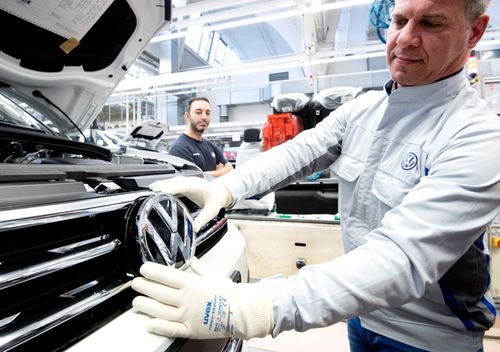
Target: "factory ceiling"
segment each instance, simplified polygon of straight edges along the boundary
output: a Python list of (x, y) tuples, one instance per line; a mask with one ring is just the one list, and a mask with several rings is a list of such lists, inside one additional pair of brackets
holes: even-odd
[[(383, 39), (383, 31), (379, 34), (374, 26), (373, 7), (386, 1), (360, 0), (304, 0), (235, 0), (230, 2), (223, 0), (208, 0), (198, 1), (174, 0), (173, 19), (151, 42), (146, 49), (148, 55), (156, 57), (158, 65), (153, 75), (133, 78), (122, 82), (116, 90), (116, 95), (135, 94), (142, 92), (164, 92), (168, 94), (178, 94), (206, 89), (226, 89), (268, 85), (272, 82), (305, 82), (315, 90), (323, 84), (331, 84), (333, 78), (342, 81), (357, 79), (364, 86), (377, 85), (376, 80), (387, 77)], [(488, 31), (477, 49), (483, 53), (491, 51), (490, 58), (500, 57), (500, 1), (491, 1), (489, 12), (492, 17)]]

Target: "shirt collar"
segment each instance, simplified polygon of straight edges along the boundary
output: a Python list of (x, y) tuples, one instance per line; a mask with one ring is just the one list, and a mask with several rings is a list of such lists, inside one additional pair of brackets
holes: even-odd
[(391, 102), (396, 103), (419, 103), (427, 101), (437, 101), (455, 96), (469, 84), (465, 74), (458, 72), (451, 76), (445, 77), (430, 84), (418, 86), (400, 87), (395, 88), (395, 84), (391, 79), (385, 86), (385, 91)]
[[(386, 93), (389, 97), (392, 93), (394, 91), (399, 88), (398, 87), (397, 82), (395, 82), (391, 79), (385, 84), (384, 88), (386, 92)], [(441, 78), (431, 83), (431, 85), (433, 84), (447, 79), (460, 74), (463, 70), (464, 69), (460, 69), (460, 70), (456, 72)]]

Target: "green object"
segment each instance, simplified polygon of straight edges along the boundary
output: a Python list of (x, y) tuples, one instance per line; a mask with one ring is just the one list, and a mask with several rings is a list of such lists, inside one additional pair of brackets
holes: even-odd
[(280, 214), (279, 213), (278, 218), (287, 218), (287, 219), (292, 217), (291, 215), (287, 214)]

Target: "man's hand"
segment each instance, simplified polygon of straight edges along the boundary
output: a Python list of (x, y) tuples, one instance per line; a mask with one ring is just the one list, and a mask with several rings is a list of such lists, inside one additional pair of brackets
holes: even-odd
[(188, 177), (178, 176), (173, 178), (152, 183), (149, 187), (154, 191), (166, 193), (175, 196), (184, 195), (203, 209), (201, 211), (194, 221), (194, 230), (197, 232), (200, 228), (217, 215), (221, 208), (229, 206), (232, 202), (232, 196), (222, 182), (216, 179), (210, 182), (204, 179), (197, 177)]
[(213, 270), (206, 270), (201, 262), (195, 258), (191, 265), (193, 273), (185, 272), (175, 268), (153, 263), (145, 263), (140, 270), (144, 278), (134, 278), (131, 288), (149, 297), (139, 296), (133, 300), (134, 308), (153, 317), (147, 327), (150, 332), (171, 337), (182, 337), (200, 339), (222, 338), (232, 336), (246, 339), (265, 336), (271, 332), (273, 325), (273, 318), (270, 294), (266, 286), (261, 283), (249, 284), (237, 284)]
[(205, 171), (205, 174), (210, 176), (217, 177), (224, 175), (233, 170), (233, 167), (231, 163), (229, 162), (225, 164), (219, 163), (216, 165), (216, 169), (212, 171)]

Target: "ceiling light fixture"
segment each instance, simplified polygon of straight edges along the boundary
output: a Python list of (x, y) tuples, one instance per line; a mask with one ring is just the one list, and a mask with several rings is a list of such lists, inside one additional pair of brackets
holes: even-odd
[[(270, 22), (281, 19), (319, 12), (335, 10), (362, 5), (371, 4), (374, 0), (345, 0), (343, 1), (307, 7), (299, 9), (261, 16), (214, 25), (208, 25), (202, 28), (201, 32), (208, 32), (225, 30), (226, 29), (239, 27), (264, 22)], [(184, 31), (160, 35), (152, 38), (151, 43), (161, 42), (184, 37), (187, 35), (187, 30)]]
[(212, 13), (200, 15), (200, 13), (191, 13), (187, 19), (170, 23), (168, 27), (168, 31), (173, 32), (173, 31), (181, 33), (186, 30), (190, 30), (194, 27), (198, 28), (208, 23), (216, 23), (222, 21), (227, 21), (230, 19), (235, 19), (232, 21), (236, 21), (236, 19), (251, 16), (257, 16), (261, 14), (267, 14), (277, 12), (282, 12), (287, 10), (295, 5), (295, 1), (281, 1), (279, 2), (274, 1), (260, 5), (257, 7), (253, 6), (249, 9), (236, 7), (222, 12)]
[(481, 54), (480, 59), (482, 60), (486, 60), (492, 57), (493, 56), (493, 52), (491, 51), (486, 52), (485, 54)]
[(381, 57), (385, 56), (385, 51), (377, 51), (379, 52), (362, 53), (346, 56), (321, 57), (310, 60), (305, 58), (301, 55), (287, 58), (277, 61), (271, 60), (266, 64), (261, 63), (254, 65), (244, 64), (223, 69), (219, 68), (211, 68), (174, 74), (169, 74), (151, 77), (145, 77), (133, 80), (127, 80), (120, 83), (115, 90), (113, 96), (140, 94), (148, 92), (154, 92), (167, 91), (199, 86), (214, 85), (210, 80), (225, 77), (222, 83), (226, 83), (231, 80), (233, 76), (249, 75), (258, 73), (292, 69), (306, 66), (309, 67), (330, 63), (351, 61), (354, 60), (365, 60), (371, 58)]

